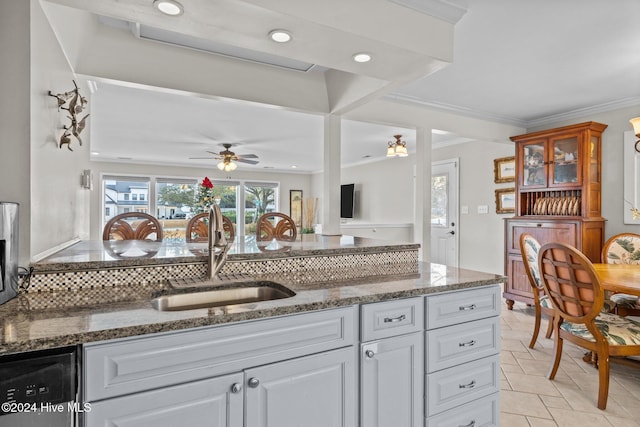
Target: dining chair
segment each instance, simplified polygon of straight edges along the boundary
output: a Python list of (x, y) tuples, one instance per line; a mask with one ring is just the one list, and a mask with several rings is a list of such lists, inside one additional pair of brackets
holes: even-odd
[(163, 231), (160, 223), (156, 218), (148, 214), (140, 212), (127, 212), (115, 216), (108, 221), (103, 230), (103, 240), (143, 240), (162, 241), (163, 237)]
[[(209, 213), (205, 212), (196, 215), (190, 219), (187, 225), (185, 236), (186, 242), (207, 242), (209, 231), (208, 225), (205, 219), (208, 219)], [(223, 227), (227, 241), (232, 242), (235, 237), (235, 231), (234, 226), (230, 219), (223, 215)]]
[[(609, 238), (605, 243), (602, 250), (601, 257), (602, 263), (613, 264), (637, 264), (640, 269), (640, 234), (632, 233), (620, 233)], [(616, 305), (615, 309), (617, 314), (624, 316), (632, 315), (639, 316), (640, 312), (639, 297), (634, 295), (619, 293), (615, 293), (609, 297)]]
[(538, 256), (541, 245), (533, 236), (527, 233), (523, 233), (520, 237), (520, 247), (523, 261), (527, 277), (532, 289), (534, 300), (535, 317), (533, 334), (528, 348), (534, 348), (539, 333), (542, 313), (548, 317), (548, 325), (545, 337), (550, 339), (553, 329), (553, 324), (554, 310), (548, 297), (545, 293), (540, 278), (538, 267)]
[(272, 240), (274, 239), (284, 241), (295, 241), (297, 234), (297, 228), (292, 218), (285, 214), (277, 212), (264, 213), (258, 220), (256, 228), (256, 241), (263, 241)]
[(640, 323), (612, 313), (602, 312), (605, 300), (604, 291), (600, 284), (599, 279), (589, 259), (574, 247), (559, 243), (547, 243), (540, 248), (538, 266), (544, 288), (555, 310), (553, 326), (554, 338), (554, 358), (547, 378), (554, 379), (558, 369), (562, 353), (563, 340), (567, 340), (594, 353), (597, 357), (597, 362), (599, 381), (597, 407), (602, 410), (606, 408), (609, 386), (610, 356), (625, 356), (640, 355)]

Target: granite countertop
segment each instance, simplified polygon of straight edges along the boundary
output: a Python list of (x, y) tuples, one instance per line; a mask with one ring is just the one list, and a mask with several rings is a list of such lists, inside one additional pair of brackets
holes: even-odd
[[(164, 241), (160, 242), (131, 240), (123, 241), (81, 241), (31, 265), (36, 273), (45, 272), (103, 268), (205, 262), (207, 258), (207, 243), (191, 243)], [(236, 236), (228, 253), (228, 261), (239, 261), (311, 256), (327, 256), (344, 254), (385, 252), (391, 250), (418, 250), (420, 244), (408, 243), (400, 243), (350, 236), (328, 236), (316, 234), (299, 234), (294, 242), (273, 241), (257, 242), (254, 236)]]
[[(503, 283), (503, 276), (444, 266), (439, 264), (419, 263), (418, 273), (392, 277), (371, 277), (346, 281), (339, 281), (340, 271), (327, 275), (327, 281), (301, 284), (286, 281), (281, 278), (264, 276), (254, 279), (273, 280), (293, 290), (297, 295), (286, 299), (222, 307), (166, 312), (156, 311), (150, 303), (154, 295), (173, 291), (166, 285), (130, 286), (125, 291), (114, 287), (112, 301), (101, 301), (89, 290), (83, 291), (80, 299), (85, 301), (84, 305), (78, 304), (78, 294), (73, 295), (74, 304), (66, 307), (59, 302), (64, 300), (64, 293), (43, 295), (38, 293), (22, 295), (0, 306), (0, 355), (105, 340), (233, 322), (386, 300)], [(38, 306), (35, 299), (44, 297), (54, 299), (57, 305), (45, 309), (32, 307)]]

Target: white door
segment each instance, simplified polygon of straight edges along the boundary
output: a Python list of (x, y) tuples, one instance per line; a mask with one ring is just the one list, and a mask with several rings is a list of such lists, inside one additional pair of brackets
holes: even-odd
[(246, 426), (253, 427), (355, 427), (357, 418), (356, 407), (357, 396), (356, 381), (356, 352), (352, 346), (340, 349), (245, 370), (246, 387), (245, 402)]
[(424, 373), (423, 340), (423, 331), (412, 334), (383, 339), (378, 341), (363, 343), (361, 347), (361, 377), (360, 382), (361, 420), (360, 425), (368, 427), (418, 427), (424, 425), (423, 384)]
[(458, 267), (458, 244), (459, 240), (458, 231), (458, 171), (459, 159), (453, 159), (432, 163), (431, 198), (431, 262)]

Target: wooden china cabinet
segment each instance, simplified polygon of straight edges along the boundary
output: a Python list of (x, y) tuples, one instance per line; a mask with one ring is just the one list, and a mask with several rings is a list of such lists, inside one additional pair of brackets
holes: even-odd
[(601, 215), (601, 136), (607, 125), (594, 122), (588, 122), (511, 137), (516, 145), (516, 181), (515, 185), (516, 205), (515, 216), (505, 220), (505, 267), (507, 279), (503, 295), (510, 310), (515, 300), (533, 305), (534, 300), (522, 260), (519, 244), (520, 234), (527, 233), (533, 235), (540, 243), (559, 242), (569, 244), (580, 250), (593, 262), (599, 262), (601, 249), (604, 242), (604, 219)]

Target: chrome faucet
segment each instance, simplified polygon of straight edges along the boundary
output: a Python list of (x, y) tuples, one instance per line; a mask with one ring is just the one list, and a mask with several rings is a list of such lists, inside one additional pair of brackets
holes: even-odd
[(218, 204), (214, 203), (211, 207), (209, 212), (208, 249), (208, 275), (210, 280), (218, 280), (218, 273), (222, 268), (226, 260), (227, 254), (231, 244), (228, 244), (224, 233), (223, 216)]

